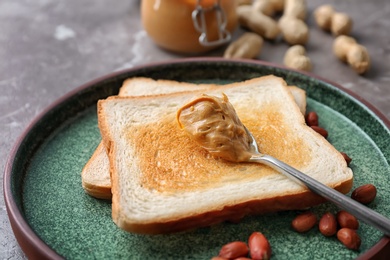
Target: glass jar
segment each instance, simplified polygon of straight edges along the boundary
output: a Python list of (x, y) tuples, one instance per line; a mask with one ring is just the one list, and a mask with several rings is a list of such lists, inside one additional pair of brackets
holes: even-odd
[(176, 52), (185, 53), (199, 53), (211, 50), (230, 41), (231, 34), (237, 25), (236, 4), (236, 0), (142, 0), (141, 7), (141, 14), (143, 26), (146, 31), (156, 44), (165, 49)]

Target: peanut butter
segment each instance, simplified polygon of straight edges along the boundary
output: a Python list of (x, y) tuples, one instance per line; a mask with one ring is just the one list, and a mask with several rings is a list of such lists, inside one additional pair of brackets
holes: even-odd
[(186, 131), (197, 143), (208, 151), (212, 156), (234, 162), (241, 162), (246, 161), (251, 157), (250, 148), (250, 139), (234, 108), (225, 94), (220, 98), (204, 94), (188, 103), (179, 109), (176, 117), (180, 127)]

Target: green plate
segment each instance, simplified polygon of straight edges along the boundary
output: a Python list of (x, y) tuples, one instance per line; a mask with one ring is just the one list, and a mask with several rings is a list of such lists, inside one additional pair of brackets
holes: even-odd
[[(304, 234), (295, 233), (290, 226), (291, 221), (299, 212), (294, 211), (248, 217), (238, 224), (227, 223), (183, 233), (153, 236), (132, 234), (121, 230), (111, 221), (111, 203), (88, 196), (82, 188), (80, 173), (100, 141), (96, 110), (96, 101), (116, 93), (124, 80), (129, 77), (138, 76), (179, 80), (179, 81), (225, 83), (271, 74), (283, 77), (291, 85), (296, 85), (306, 90), (308, 97), (308, 111), (315, 111), (319, 114), (321, 126), (329, 131), (328, 139), (338, 150), (346, 152), (353, 160), (351, 166), (355, 175), (354, 188), (367, 183), (373, 183), (378, 189), (377, 198), (369, 207), (390, 217), (390, 140), (389, 121), (368, 103), (337, 85), (311, 75), (256, 61), (230, 61), (222, 59), (205, 59), (197, 58), (150, 65), (119, 72), (96, 80), (77, 89), (59, 100), (40, 115), (29, 127), (16, 145), (8, 161), (4, 181), (5, 201), (15, 235), (27, 257), (81, 259), (207, 259), (217, 255), (222, 245), (235, 240), (246, 241), (252, 232), (261, 231), (267, 236), (272, 246), (272, 259), (350, 259), (389, 255), (390, 243), (388, 238), (383, 238), (380, 232), (362, 222), (358, 232), (363, 240), (359, 251), (348, 250), (334, 237), (326, 238), (315, 228)], [(334, 205), (327, 203), (312, 209), (319, 217), (326, 211), (338, 212)]]

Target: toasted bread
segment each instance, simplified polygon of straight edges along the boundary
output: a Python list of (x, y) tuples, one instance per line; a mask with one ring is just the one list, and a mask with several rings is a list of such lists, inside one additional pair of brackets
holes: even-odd
[(83, 168), (82, 173), (81, 171), (82, 186), (86, 193), (96, 198), (103, 199), (111, 199), (111, 182), (109, 168), (110, 170), (108, 155), (107, 157), (106, 149), (101, 141), (98, 146), (94, 152), (92, 156)]
[[(102, 143), (101, 142), (90, 159), (84, 167), (81, 173), (82, 181), (82, 185), (86, 193), (94, 197), (101, 199), (111, 199), (111, 183), (109, 169), (109, 161), (106, 152)], [(149, 78), (139, 77), (126, 79), (119, 91), (119, 96), (137, 96), (159, 94), (167, 94), (177, 92), (208, 89), (218, 87), (218, 85), (208, 84), (196, 84), (172, 81), (170, 80), (154, 80)], [(306, 104), (306, 94), (304, 90), (294, 86), (290, 86), (289, 88), (302, 113), (305, 114)]]
[[(112, 97), (98, 102), (98, 121), (103, 140), (108, 152), (112, 186), (112, 216), (115, 223), (123, 229), (131, 232), (153, 234), (176, 232), (215, 224), (227, 220), (238, 219), (250, 214), (259, 214), (285, 210), (302, 209), (322, 203), (324, 199), (280, 173), (265, 165), (249, 163), (235, 163), (214, 159), (182, 130), (178, 126), (175, 118), (177, 110), (196, 95), (194, 92), (145, 97)], [(342, 156), (328, 141), (305, 124), (305, 120), (283, 79), (273, 76), (267, 76), (227, 85), (213, 90), (196, 92), (197, 94), (220, 95), (222, 92), (228, 96), (242, 122), (254, 135), (262, 152), (274, 156), (327, 185), (345, 194), (352, 188), (353, 174)]]
[[(109, 168), (109, 161), (103, 144), (100, 143), (89, 160), (83, 168), (81, 174), (82, 186), (87, 194), (100, 199), (111, 199), (111, 184)], [(118, 95), (121, 96), (138, 96), (158, 94), (167, 94), (177, 92), (208, 89), (215, 87), (217, 85), (209, 84), (195, 84), (166, 80), (155, 80), (143, 77), (136, 77), (134, 78), (130, 78), (124, 81)], [(305, 95), (299, 88), (294, 90), (296, 96), (301, 100), (305, 98), (299, 95)]]

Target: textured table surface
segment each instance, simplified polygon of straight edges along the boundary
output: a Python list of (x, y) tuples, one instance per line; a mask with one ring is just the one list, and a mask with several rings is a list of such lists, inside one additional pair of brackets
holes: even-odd
[[(7, 159), (15, 142), (32, 119), (55, 100), (76, 87), (97, 77), (119, 70), (153, 62), (181, 58), (186, 56), (169, 53), (155, 46), (142, 28), (139, 9), (140, 3), (136, 0), (121, 0), (113, 1), (101, 0), (65, 1), (43, 0), (34, 1), (22, 0), (1, 0), (0, 5), (0, 138), (0, 155), (1, 183)], [(390, 118), (390, 1), (386, 0), (330, 0), (326, 2), (334, 5), (337, 10), (348, 13), (354, 20), (352, 35), (362, 44), (366, 46), (372, 58), (372, 68), (365, 76), (359, 76), (347, 66), (337, 60), (332, 54), (333, 37), (313, 26), (312, 10), (323, 2), (319, 0), (309, 0), (308, 4), (309, 10), (308, 22), (311, 29), (307, 51), (314, 64), (313, 73), (338, 83), (362, 97), (373, 105), (388, 118)], [(9, 223), (3, 196), (0, 196), (0, 259), (21, 259), (26, 258), (18, 245)], [(270, 43), (266, 42), (258, 59), (281, 64), (287, 45), (282, 42)], [(205, 56), (221, 56), (224, 50), (223, 46), (218, 50), (205, 54)], [(233, 36), (237, 37), (243, 31), (239, 28)]]

